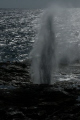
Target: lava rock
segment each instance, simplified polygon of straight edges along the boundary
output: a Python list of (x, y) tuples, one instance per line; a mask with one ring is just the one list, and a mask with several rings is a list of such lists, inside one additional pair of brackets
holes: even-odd
[[(26, 63), (28, 64), (23, 65), (23, 63), (11, 63), (7, 62), (9, 63), (0, 63), (0, 120), (23, 120), (64, 120), (79, 120), (80, 118), (80, 81), (59, 81), (55, 83), (52, 85), (42, 84), (40, 85), (31, 83), (30, 80), (30, 76), (29, 72), (30, 68), (30, 64)], [(79, 74), (79, 70), (78, 68), (78, 72)], [(72, 67), (71, 70), (73, 71)]]

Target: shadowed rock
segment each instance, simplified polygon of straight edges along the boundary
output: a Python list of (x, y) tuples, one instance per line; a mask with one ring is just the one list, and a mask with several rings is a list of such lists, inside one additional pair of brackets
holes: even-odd
[[(30, 82), (30, 78), (29, 71), (30, 64), (23, 65), (26, 67), (23, 67), (22, 63), (10, 63), (7, 65), (4, 64), (6, 63), (1, 63), (0, 68), (1, 75), (0, 78), (1, 79), (0, 82), (0, 120), (17, 120), (15, 119), (24, 120), (64, 120), (79, 120), (80, 118), (80, 82), (78, 81), (69, 81), (57, 82), (53, 85), (41, 84), (42, 85), (33, 84)], [(19, 77), (19, 79), (16, 79), (16, 74), (20, 77), (22, 77), (22, 81)], [(77, 67), (76, 65), (78, 74), (80, 70), (78, 66)], [(24, 75), (28, 74), (25, 81), (24, 76)], [(7, 74), (9, 76), (9, 80), (7, 79), (6, 78)], [(72, 69), (74, 73), (74, 66), (72, 66)], [(13, 82), (13, 74), (14, 76), (15, 82)], [(4, 86), (1, 87), (2, 83)], [(15, 74), (13, 73), (16, 72)], [(24, 80), (25, 82), (23, 82)], [(5, 66), (7, 67), (4, 67)], [(2, 73), (4, 74), (1, 74)]]

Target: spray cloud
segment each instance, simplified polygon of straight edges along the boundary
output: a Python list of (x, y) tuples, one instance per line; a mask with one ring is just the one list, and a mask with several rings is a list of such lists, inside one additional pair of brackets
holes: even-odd
[[(75, 45), (70, 44), (70, 40), (71, 34), (69, 29), (72, 24), (70, 20), (71, 20), (71, 15), (70, 15), (68, 10), (68, 13), (65, 7), (65, 10), (63, 6), (63, 8), (61, 8), (58, 6), (52, 6), (49, 10), (49, 8), (45, 11), (43, 15), (42, 14), (41, 24), (37, 38), (35, 41), (33, 49), (31, 52), (32, 62), (31, 70), (33, 83), (42, 84), (50, 84), (52, 79), (52, 72), (56, 70), (56, 69), (60, 63), (61, 60), (67, 58), (69, 63), (74, 61), (78, 57), (76, 52), (76, 50), (74, 55), (73, 51), (76, 46), (76, 43)], [(64, 30), (60, 31), (59, 27), (58, 26), (58, 31), (62, 32), (58, 35), (60, 35), (59, 39), (58, 36), (56, 39), (56, 34), (55, 36), (56, 31), (54, 19), (54, 15), (56, 14), (64, 17), (62, 22), (64, 22)], [(69, 36), (70, 37), (65, 37), (65, 36)]]
[(34, 83), (41, 84), (50, 84), (51, 79), (52, 67), (53, 63), (55, 63), (55, 38), (54, 27), (53, 12), (54, 11), (49, 11), (49, 10), (45, 12), (42, 16), (41, 25), (38, 36), (37, 40), (35, 42), (34, 47), (31, 54), (32, 56), (32, 68), (31, 68), (33, 72), (33, 78), (32, 78), (34, 82)]

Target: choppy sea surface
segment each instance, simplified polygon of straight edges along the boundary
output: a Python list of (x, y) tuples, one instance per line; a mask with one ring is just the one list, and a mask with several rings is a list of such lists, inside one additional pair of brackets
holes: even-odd
[(40, 15), (40, 10), (34, 10), (18, 9), (0, 9), (0, 61), (21, 61), (27, 59), (29, 53), (32, 47), (32, 45), (34, 38), (36, 34), (36, 28), (35, 30), (36, 22), (36, 18), (37, 20), (39, 13)]
[[(41, 14), (45, 11), (44, 10), (38, 9), (34, 10), (20, 9), (0, 9), (0, 61), (22, 61), (27, 59), (29, 54), (31, 50), (37, 34), (37, 30), (39, 26), (39, 19), (41, 18)], [(60, 41), (58, 42), (58, 46), (60, 49), (62, 54), (63, 53), (64, 55), (64, 51), (68, 50), (69, 47), (74, 49), (69, 49), (71, 51), (67, 52), (66, 56), (69, 52), (74, 52), (75, 56), (79, 55), (80, 47), (79, 49), (80, 43), (80, 8), (69, 8), (71, 9), (64, 10), (59, 13), (54, 15), (55, 27), (55, 29), (56, 41)], [(74, 55), (70, 56), (74, 58)]]

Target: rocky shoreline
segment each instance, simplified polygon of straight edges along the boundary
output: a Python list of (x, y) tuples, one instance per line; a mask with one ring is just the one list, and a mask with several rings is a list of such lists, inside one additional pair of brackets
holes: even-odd
[[(78, 81), (63, 81), (57, 82), (52, 85), (39, 85), (31, 83), (30, 79), (31, 81), (29, 70), (30, 64), (28, 61), (26, 65), (25, 63), (14, 62), (12, 63), (8, 62), (6, 63), (0, 63), (0, 120), (65, 120), (80, 120), (80, 82)], [(80, 68), (78, 68), (78, 74), (80, 74), (79, 71)]]

